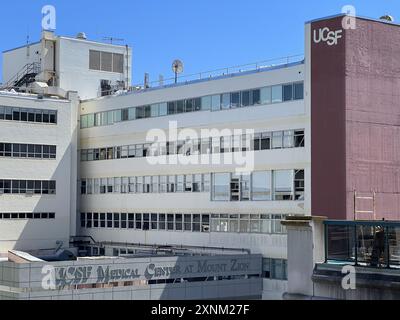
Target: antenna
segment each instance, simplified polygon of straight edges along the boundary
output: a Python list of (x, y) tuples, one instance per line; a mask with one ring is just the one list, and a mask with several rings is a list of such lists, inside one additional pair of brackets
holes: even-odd
[(122, 42), (126, 40), (120, 38), (110, 37), (106, 36), (108, 37), (103, 37), (103, 41), (111, 42), (109, 43), (112, 44), (115, 42)]
[(30, 57), (30, 34), (29, 25), (27, 28), (26, 46), (27, 50), (27, 57)]
[(174, 60), (172, 65), (172, 69), (175, 74), (175, 85), (177, 82), (178, 78), (178, 74), (181, 74), (184, 70), (184, 66), (182, 61), (178, 60)]

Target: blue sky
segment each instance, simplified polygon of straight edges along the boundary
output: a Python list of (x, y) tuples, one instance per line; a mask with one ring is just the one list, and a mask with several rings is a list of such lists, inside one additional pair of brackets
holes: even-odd
[(339, 13), (344, 5), (350, 4), (355, 6), (358, 15), (376, 18), (387, 13), (393, 15), (396, 21), (400, 21), (400, 0), (362, 0), (358, 1), (322, 0), (287, 0), (283, 1), (251, 0), (242, 1), (234, 0), (116, 0), (111, 1), (79, 0), (20, 0), (15, 2), (2, 1), (0, 25), (1, 51), (25, 44), (28, 32), (32, 41), (36, 41), (40, 38), (41, 26), (41, 8), (49, 3), (57, 8), (57, 35), (75, 36), (79, 31), (84, 31), (90, 40), (101, 40), (106, 36), (126, 39), (122, 44), (129, 44), (134, 49), (133, 66), (133, 83), (141, 83), (145, 72), (149, 72), (151, 80), (157, 80), (160, 73), (167, 78), (172, 77), (171, 64), (176, 57), (185, 62), (185, 74), (200, 72), (229, 66), (249, 63), (279, 57), (304, 53), (304, 21)]

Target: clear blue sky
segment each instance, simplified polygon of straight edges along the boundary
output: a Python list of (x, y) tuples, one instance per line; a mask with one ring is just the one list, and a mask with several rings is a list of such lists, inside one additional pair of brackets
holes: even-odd
[(363, 0), (351, 1), (329, 0), (285, 0), (281, 1), (257, 0), (118, 0), (107, 1), (101, 0), (29, 0), (9, 1), (2, 1), (0, 25), (1, 51), (25, 44), (28, 30), (32, 41), (39, 41), (41, 29), (41, 7), (49, 3), (57, 8), (57, 35), (75, 36), (80, 31), (85, 31), (89, 39), (100, 40), (106, 35), (125, 39), (124, 44), (128, 44), (134, 48), (133, 73), (134, 84), (142, 82), (144, 73), (148, 72), (152, 80), (157, 80), (159, 73), (171, 78), (171, 63), (176, 58), (183, 60), (186, 66), (185, 74), (200, 72), (233, 65), (244, 64), (284, 56), (304, 53), (304, 21), (339, 13), (343, 5), (350, 4), (356, 7), (358, 15), (376, 18), (384, 14), (391, 14), (400, 23), (400, 0)]

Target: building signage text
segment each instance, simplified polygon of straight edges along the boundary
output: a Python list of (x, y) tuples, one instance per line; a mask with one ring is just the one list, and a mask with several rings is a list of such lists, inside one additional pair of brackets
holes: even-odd
[(141, 271), (137, 268), (113, 268), (113, 266), (77, 266), (61, 268), (55, 268), (55, 274), (57, 287), (95, 283), (101, 283), (120, 282), (138, 280), (150, 280), (166, 278), (182, 278), (202, 274), (212, 274), (217, 275), (231, 272), (234, 273), (243, 272), (245, 275), (250, 269), (250, 263), (240, 261), (237, 259), (232, 259), (224, 263), (211, 263), (207, 260), (202, 260), (187, 264), (179, 264), (172, 266), (160, 266), (153, 263), (149, 264)]
[(317, 43), (323, 42), (327, 43), (330, 46), (337, 45), (339, 40), (343, 37), (343, 30), (340, 30), (332, 31), (327, 27), (323, 28), (321, 28), (318, 30), (315, 29), (313, 33), (313, 39), (314, 43), (319, 44)]

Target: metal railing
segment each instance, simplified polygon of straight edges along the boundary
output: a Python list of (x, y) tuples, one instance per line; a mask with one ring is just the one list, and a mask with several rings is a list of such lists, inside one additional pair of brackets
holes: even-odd
[(8, 80), (5, 84), (1, 85), (0, 90), (10, 90), (14, 88), (18, 88), (17, 83), (22, 80), (25, 76), (34, 74), (35, 75), (39, 74), (41, 70), (41, 64), (37, 62), (32, 62), (34, 63), (29, 63), (22, 67), (12, 78)]
[(175, 77), (170, 78), (166, 79), (148, 82), (149, 83), (142, 83), (135, 85), (131, 86), (128, 91), (138, 91), (147, 89), (151, 88), (164, 87), (176, 84), (182, 84), (188, 83), (193, 81), (204, 80), (211, 80), (223, 76), (227, 76), (247, 72), (260, 70), (264, 70), (269, 68), (286, 66), (292, 63), (300, 62), (304, 60), (304, 54), (299, 54), (297, 55), (288, 56), (266, 60), (247, 64), (228, 67), (207, 71), (187, 75), (179, 76), (178, 77), (177, 83)]
[(325, 221), (325, 263), (340, 263), (375, 268), (400, 268), (400, 222), (378, 221)]

